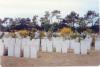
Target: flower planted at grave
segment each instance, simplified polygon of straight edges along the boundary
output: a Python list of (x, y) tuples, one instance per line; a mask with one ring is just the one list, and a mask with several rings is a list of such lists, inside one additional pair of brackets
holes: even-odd
[(73, 31), (69, 28), (64, 27), (64, 29), (63, 27), (60, 31), (62, 37), (66, 37), (70, 35), (72, 32)]
[(19, 33), (21, 37), (25, 37), (29, 35), (29, 32), (26, 30), (20, 30)]
[(29, 34), (31, 41), (33, 39), (35, 35), (33, 31), (32, 33), (30, 30)]
[(15, 32), (10, 32), (10, 36), (13, 38), (16, 38), (16, 36)]
[(41, 39), (42, 38), (45, 37), (45, 32), (41, 31), (40, 34)]
[(70, 36), (71, 39), (76, 39), (78, 35), (78, 33), (74, 32), (75, 33), (71, 33)]

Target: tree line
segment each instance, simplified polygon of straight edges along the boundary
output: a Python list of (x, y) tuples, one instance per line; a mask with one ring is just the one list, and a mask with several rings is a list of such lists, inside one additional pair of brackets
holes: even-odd
[[(44, 16), (39, 18), (39, 16), (35, 15), (34, 15), (32, 19), (28, 18), (21, 18), (19, 17), (14, 19), (12, 18), (6, 17), (8, 18), (0, 19), (0, 30), (3, 31), (17, 30), (26, 29), (28, 30), (35, 29), (48, 32), (49, 31), (55, 32), (64, 27), (66, 27), (70, 28), (74, 31), (76, 31), (80, 33), (88, 29), (89, 29), (93, 30), (91, 31), (96, 33), (99, 32), (99, 19), (100, 21), (99, 13), (97, 13), (94, 11), (89, 10), (83, 17), (79, 17), (81, 16), (77, 13), (78, 12), (72, 11), (67, 15), (63, 18), (61, 16), (61, 11), (57, 10), (54, 10), (50, 12), (49, 11), (45, 11), (45, 12)], [(40, 24), (37, 23), (40, 22)], [(89, 25), (90, 23), (90, 27)], [(54, 18), (56, 19), (53, 19)]]

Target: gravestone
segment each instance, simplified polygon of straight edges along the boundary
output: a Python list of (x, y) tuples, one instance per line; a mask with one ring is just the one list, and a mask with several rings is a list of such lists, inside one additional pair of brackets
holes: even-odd
[(54, 37), (52, 37), (53, 47), (53, 49), (56, 49), (56, 38)]
[(15, 38), (9, 37), (8, 40), (9, 38), (8, 49), (8, 56), (14, 56), (15, 43)]
[(29, 49), (30, 45), (29, 46), (30, 39), (28, 38), (22, 38), (22, 45), (23, 55), (25, 58), (29, 58), (30, 54), (30, 47)]
[(37, 58), (37, 50), (35, 45), (34, 44), (33, 38), (31, 41), (30, 39), (30, 58)]
[(14, 53), (15, 57), (20, 57), (21, 55), (21, 38), (16, 38), (15, 49), (14, 50), (15, 52)]
[(81, 41), (81, 54), (87, 54), (87, 48), (88, 48), (86, 39), (85, 39)]
[(10, 45), (10, 39), (5, 37), (3, 38), (4, 46), (7, 50), (9, 43)]
[(0, 41), (0, 56), (3, 56), (4, 54), (4, 44), (1, 38)]
[(55, 51), (61, 53), (61, 47), (62, 41), (61, 43), (60, 37), (55, 37), (57, 38), (52, 38), (54, 39), (53, 42), (53, 48), (54, 48), (57, 50)]
[(40, 40), (38, 39), (32, 39), (33, 42), (35, 47), (36, 47), (36, 50), (39, 51), (40, 45)]
[(92, 41), (92, 38), (91, 37), (87, 37), (85, 43), (86, 41), (87, 47), (87, 49), (90, 50)]
[(69, 46), (69, 40), (62, 40), (62, 47), (61, 45), (62, 49), (62, 53), (67, 53)]
[(69, 49), (74, 49), (74, 42), (75, 40), (74, 39), (70, 39), (69, 42)]
[(42, 52), (46, 52), (47, 50), (47, 42), (46, 44), (47, 40), (45, 37), (43, 40), (42, 38), (41, 44)]
[(75, 39), (71, 41), (71, 45), (73, 45), (72, 47), (74, 50), (75, 55), (76, 54), (80, 54), (80, 43)]
[(52, 40), (47, 39), (47, 43), (46, 41), (47, 45), (47, 52), (53, 52), (53, 44)]
[(95, 50), (98, 50), (96, 51), (100, 50), (100, 38), (96, 38), (95, 45)]

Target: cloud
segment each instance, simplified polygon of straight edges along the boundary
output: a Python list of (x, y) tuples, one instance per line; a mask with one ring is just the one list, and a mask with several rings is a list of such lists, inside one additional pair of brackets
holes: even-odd
[(61, 13), (66, 13), (66, 14), (73, 10), (74, 10), (79, 13), (82, 14), (83, 14), (88, 10), (94, 10), (98, 12), (99, 7), (98, 6), (98, 0), (0, 0), (0, 15), (1, 17), (8, 16), (13, 16), (11, 17), (19, 15), (20, 16), (24, 16), (22, 17), (27, 16), (32, 16), (32, 14), (36, 14), (43, 15), (43, 12), (47, 10), (50, 11), (54, 10), (55, 9), (61, 10), (63, 12)]

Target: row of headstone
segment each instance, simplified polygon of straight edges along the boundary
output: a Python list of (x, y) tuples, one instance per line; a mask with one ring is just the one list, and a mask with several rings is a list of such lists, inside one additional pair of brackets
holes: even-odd
[(22, 57), (21, 56), (23, 53), (23, 57), (30, 58), (36, 58), (37, 57), (37, 53), (39, 50), (39, 39), (34, 39), (30, 40), (29, 38), (21, 38), (23, 39), (19, 38), (2, 38), (4, 39), (0, 39), (0, 56), (3, 56), (5, 52), (5, 49), (7, 49), (8, 54), (7, 52), (8, 56)]
[[(37, 53), (39, 50), (39, 39), (34, 39), (30, 40), (29, 38), (2, 38), (4, 39), (0, 39), (0, 56), (3, 56), (6, 48), (7, 50), (8, 48), (8, 56), (11, 56), (20, 57), (23, 51), (23, 56), (27, 58), (37, 58)], [(42, 39), (41, 44), (42, 52), (53, 52), (55, 48), (56, 53), (57, 52), (62, 53), (67, 53), (68, 51), (68, 49), (73, 49), (75, 54), (81, 54), (79, 53), (83, 54), (87, 54), (88, 50), (90, 50), (92, 39), (93, 38), (87, 37), (83, 40), (80, 41), (82, 42), (78, 42), (78, 40), (76, 39), (70, 39), (72, 40), (67, 39), (59, 38), (61, 37), (57, 37), (55, 38), (50, 39), (46, 38)], [(96, 39), (95, 44), (95, 48), (96, 50), (100, 50), (100, 39), (98, 39), (100, 38)]]
[(50, 39), (46, 38), (42, 39), (41, 45), (42, 49), (42, 52), (53, 52), (55, 48), (56, 52), (63, 53), (67, 53), (68, 51), (68, 49), (74, 49), (74, 53), (77, 54), (81, 54), (79, 53), (83, 54), (87, 54), (87, 51), (90, 50), (90, 46), (92, 41), (92, 38), (86, 38), (80, 42), (79, 43), (77, 39), (68, 40), (67, 38), (66, 40), (62, 38), (58, 37)]

